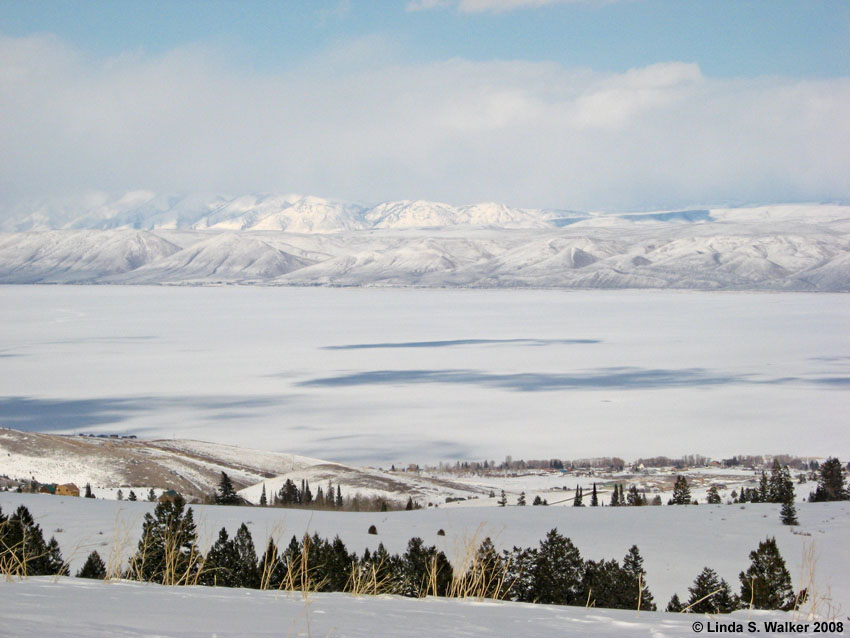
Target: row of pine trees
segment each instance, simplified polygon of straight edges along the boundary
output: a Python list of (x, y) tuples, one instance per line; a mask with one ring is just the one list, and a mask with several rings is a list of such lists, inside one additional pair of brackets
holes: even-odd
[[(262, 555), (258, 556), (249, 528), (243, 523), (231, 539), (225, 527), (205, 555), (199, 550), (193, 512), (179, 497), (173, 501), (159, 503), (153, 513), (146, 513), (138, 549), (123, 572), (111, 576), (170, 585), (197, 585), (330, 592), (386, 593), (407, 596), (470, 596), (528, 602), (627, 609), (656, 610), (656, 604), (646, 584), (646, 574), (638, 547), (632, 545), (622, 561), (584, 559), (572, 541), (553, 528), (536, 547), (518, 547), (498, 552), (489, 538), (473, 551), (457, 573), (443, 552), (416, 537), (410, 540), (404, 554), (390, 554), (381, 543), (375, 551), (366, 550), (361, 556), (348, 550), (339, 536), (330, 541), (317, 535), (292, 538), (284, 548), (270, 538)], [(690, 597), (684, 604), (674, 595), (666, 610), (702, 613), (727, 613), (743, 606), (761, 609), (790, 609), (804, 601), (805, 593), (794, 595), (789, 574), (773, 538), (765, 540), (750, 554), (751, 566), (740, 574), (741, 589), (738, 595), (712, 570), (705, 567), (689, 589)], [(20, 506), (10, 517), (0, 516), (0, 572), (11, 575), (69, 574), (55, 537), (45, 544), (41, 530), (25, 506)], [(91, 553), (77, 577), (107, 578), (107, 567), (96, 551)]]

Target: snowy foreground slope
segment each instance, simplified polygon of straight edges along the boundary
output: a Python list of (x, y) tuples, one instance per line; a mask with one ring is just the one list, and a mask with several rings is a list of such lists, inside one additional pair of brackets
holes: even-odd
[[(850, 503), (846, 502), (797, 504), (800, 526), (793, 530), (779, 522), (779, 505), (767, 504), (603, 508), (541, 507), (446, 508), (391, 512), (336, 512), (254, 507), (194, 506), (200, 544), (206, 551), (223, 525), (232, 536), (243, 522), (250, 528), (256, 546), (264, 546), (270, 536), (285, 545), (293, 535), (300, 537), (307, 531), (331, 539), (338, 534), (349, 550), (360, 553), (381, 543), (392, 553), (403, 553), (410, 538), (417, 536), (442, 550), (451, 561), (459, 563), (471, 545), (477, 546), (488, 535), (499, 549), (536, 546), (552, 527), (571, 538), (584, 558), (621, 560), (633, 543), (639, 547), (647, 573), (646, 582), (658, 605), (663, 608), (675, 592), (682, 596), (705, 565), (712, 568), (738, 591), (738, 574), (749, 566), (749, 554), (765, 537), (774, 536), (790, 572), (795, 590), (808, 585), (813, 595), (846, 613), (850, 608), (850, 555), (847, 551), (847, 540), (850, 536)], [(26, 505), (44, 531), (46, 539), (55, 535), (74, 574), (95, 548), (107, 562), (128, 557), (135, 552), (144, 514), (154, 508), (153, 504), (0, 492), (0, 506), (6, 514), (21, 504)], [(807, 552), (814, 553), (814, 565), (804, 558)], [(368, 534), (369, 525), (376, 525), (378, 535)]]
[(424, 201), (385, 202), (372, 208), (309, 197), (254, 195), (235, 198), (162, 198), (149, 193), (131, 193), (119, 199), (25, 208), (7, 216), (0, 233), (0, 283), (243, 284), (365, 286), (604, 288), (664, 288), (718, 290), (850, 291), (850, 205), (783, 205), (627, 214), (597, 214), (512, 208), (492, 203), (459, 207)]
[[(457, 636), (492, 638), (498, 636), (533, 636), (543, 638), (598, 636), (606, 638), (677, 638), (694, 635), (693, 622), (711, 623), (718, 619), (694, 615), (579, 608), (561, 606), (433, 598), (413, 599), (386, 596), (356, 597), (345, 594), (313, 594), (306, 600), (299, 595), (265, 591), (199, 587), (179, 589), (141, 583), (89, 581), (80, 579), (39, 577), (20, 582), (0, 582), (0, 637), (49, 636), (55, 638), (130, 637), (147, 636), (191, 638), (241, 638), (245, 636), (318, 636), (330, 638), (387, 638)], [(768, 622), (808, 623), (807, 630), (794, 635), (814, 635), (813, 623), (804, 616), (778, 612), (742, 611), (721, 618), (725, 622), (753, 623), (761, 635), (780, 635), (768, 629)]]

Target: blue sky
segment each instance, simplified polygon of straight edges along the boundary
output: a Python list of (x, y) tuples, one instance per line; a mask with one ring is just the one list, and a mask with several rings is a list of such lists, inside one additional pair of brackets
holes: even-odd
[(0, 5), (0, 51), (14, 71), (0, 77), (0, 137), (13, 152), (0, 159), (0, 200), (11, 200), (35, 192), (142, 188), (173, 191), (291, 191), (366, 201), (420, 197), (461, 203), (494, 198), (518, 205), (621, 209), (782, 200), (840, 200), (850, 198), (848, 151), (850, 52), (850, 3), (842, 0), (672, 0), (455, 0), (280, 2), (4, 0)]
[(496, 11), (463, 11), (452, 3), (426, 10), (409, 10), (413, 3), (372, 0), (289, 2), (127, 0), (93, 0), (74, 2), (67, 0), (5, 0), (0, 6), (0, 29), (7, 35), (21, 36), (46, 31), (96, 55), (114, 55), (131, 49), (156, 54), (190, 42), (230, 46), (242, 62), (259, 69), (275, 70), (298, 63), (344, 41), (378, 34), (395, 42), (399, 62), (422, 62), (457, 57), (479, 60), (499, 59), (550, 60), (568, 66), (585, 66), (602, 71), (617, 71), (669, 60), (696, 62), (708, 74), (719, 76), (745, 76), (770, 74), (835, 76), (850, 74), (850, 3), (842, 0), (667, 0), (587, 1)]

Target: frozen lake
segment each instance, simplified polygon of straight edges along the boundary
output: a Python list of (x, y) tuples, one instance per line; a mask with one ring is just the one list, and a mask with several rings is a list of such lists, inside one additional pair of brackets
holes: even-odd
[(192, 437), (359, 463), (419, 462), (460, 458), (572, 458), (609, 454), (630, 458), (649, 455), (775, 453), (847, 456), (850, 449), (850, 296), (838, 294), (713, 293), (625, 291), (441, 290), (219, 287), (0, 286), (0, 426), (57, 433), (89, 432), (132, 433), (148, 437)]

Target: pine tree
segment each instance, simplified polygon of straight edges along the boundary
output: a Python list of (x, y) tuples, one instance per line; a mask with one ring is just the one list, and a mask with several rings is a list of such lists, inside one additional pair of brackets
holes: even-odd
[(583, 568), (583, 563), (579, 551), (569, 538), (560, 535), (556, 529), (552, 529), (541, 542), (537, 552), (532, 575), (532, 584), (535, 601), (540, 603), (570, 605), (579, 601)]
[(137, 497), (134, 491), (132, 490), (131, 489), (128, 496), (128, 500), (133, 502), (137, 501)]
[(622, 571), (625, 577), (621, 579), (621, 585), (624, 589), (623, 608), (637, 609), (639, 604), (640, 610), (655, 611), (656, 607), (652, 595), (646, 586), (646, 574), (643, 564), (643, 560), (636, 545), (632, 545), (624, 558)]
[(278, 548), (270, 536), (266, 550), (259, 562), (259, 567), (261, 578), (260, 589), (268, 589), (277, 590), (282, 588), (286, 575), (286, 564), (279, 555)]
[(266, 492), (265, 483), (263, 483), (262, 490), (259, 502), (259, 505), (263, 507), (267, 506), (268, 504)]
[(405, 508), (406, 511), (412, 511), (414, 508), (414, 503), (412, 497), (409, 497), (406, 505)]
[(504, 490), (501, 490), (501, 495), (498, 501), (497, 502), (498, 506), (503, 507), (507, 506), (507, 498)]
[(845, 488), (843, 472), (840, 462), (837, 458), (830, 457), (819, 468), (820, 474), (818, 478), (818, 485), (815, 491), (809, 497), (809, 502), (820, 502), (831, 501), (850, 500), (850, 489)]
[(45, 543), (41, 529), (25, 506), (21, 505), (6, 520), (0, 519), (0, 545), (4, 550), (5, 573), (10, 576), (51, 575), (66, 573), (57, 542), (52, 537), (49, 544)]
[(92, 489), (90, 483), (86, 483), (84, 497), (87, 498), (95, 498), (92, 492)]
[(123, 492), (120, 488), (117, 493), (117, 500), (119, 501), (123, 501)]
[(83, 567), (77, 572), (76, 577), (79, 578), (83, 578), (103, 580), (106, 576), (106, 568), (104, 563), (97, 551), (92, 551), (89, 555)]
[(778, 460), (774, 459), (772, 464), (770, 477), (768, 483), (768, 495), (767, 502), (776, 503), (780, 503), (784, 502), (784, 498), (785, 485), (781, 467)]
[(337, 484), (336, 492), (335, 507), (338, 509), (342, 509), (344, 503), (341, 491), (341, 487)]
[(590, 505), (591, 507), (595, 507), (599, 506), (599, 503), (597, 491), (597, 486), (595, 482), (593, 484)]
[(179, 494), (174, 500), (158, 503), (153, 513), (146, 513), (143, 522), (142, 536), (139, 542), (136, 555), (131, 559), (128, 577), (132, 579), (173, 585), (193, 583), (198, 570), (200, 556), (196, 547), (197, 537), (192, 508), (185, 509), (185, 502)]
[(757, 500), (752, 502), (762, 502), (760, 503), (768, 502), (770, 494), (769, 482), (767, 478), (766, 474), (763, 470), (761, 474), (758, 491)]
[(681, 602), (677, 594), (674, 594), (666, 607), (666, 611), (669, 612), (677, 613), (682, 611), (684, 607)]
[(720, 614), (730, 613), (736, 609), (737, 605), (728, 583), (717, 575), (712, 569), (705, 567), (695, 580), (693, 584), (689, 589), (690, 597), (686, 605), (690, 612), (697, 613)]
[(795, 526), (799, 524), (796, 510), (793, 499), (787, 499), (782, 505), (780, 513), (780, 519), (783, 525)]
[(686, 505), (691, 503), (691, 494), (687, 479), (681, 475), (677, 475), (674, 486), (671, 502), (671, 504), (678, 505)]
[(200, 584), (209, 586), (230, 587), (238, 587), (238, 580), (237, 576), (238, 564), (235, 545), (229, 537), (226, 528), (222, 527), (217, 540), (212, 546), (205, 557), (201, 574), (199, 580)]
[(230, 479), (226, 473), (222, 471), (218, 489), (215, 497), (215, 501), (217, 504), (228, 505), (238, 504), (240, 500), (236, 492)]
[(246, 525), (243, 522), (233, 539), (233, 545), (235, 552), (236, 567), (235, 574), (235, 580), (238, 587), (251, 588), (258, 588), (260, 584), (260, 576), (257, 557), (251, 534)]
[(150, 488), (147, 499), (150, 503), (156, 501), (156, 496), (153, 488)]
[(709, 504), (721, 504), (721, 498), (718, 491), (716, 486), (713, 485), (708, 489), (706, 501)]
[(791, 585), (791, 577), (779, 552), (775, 538), (769, 538), (759, 544), (758, 549), (751, 552), (749, 556), (752, 562), (747, 571), (739, 574), (741, 585), (740, 599), (743, 606), (751, 606), (756, 609), (787, 609), (793, 604), (794, 594)]
[(583, 492), (581, 486), (577, 485), (574, 499), (573, 506), (578, 507), (583, 507)]
[(526, 499), (525, 492), (521, 492), (520, 496), (518, 498), (517, 502), (517, 506), (525, 506), (526, 504)]
[(619, 489), (618, 488), (618, 484), (615, 484), (612, 494), (611, 499), (610, 505), (613, 507), (621, 505)]

